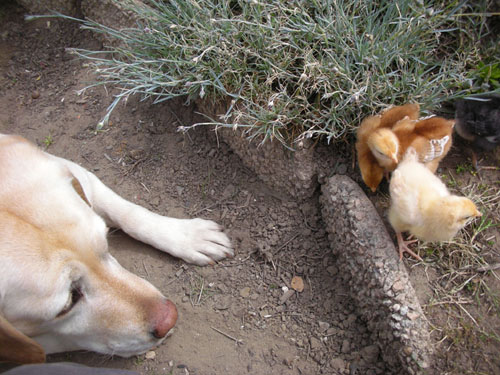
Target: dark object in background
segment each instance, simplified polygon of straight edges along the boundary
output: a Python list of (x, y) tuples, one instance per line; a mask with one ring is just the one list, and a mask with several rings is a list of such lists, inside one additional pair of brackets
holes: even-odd
[(94, 368), (72, 363), (51, 363), (49, 364), (35, 364), (16, 367), (3, 373), (3, 375), (139, 375), (136, 371), (106, 368)]
[(456, 121), (455, 128), (458, 135), (470, 142), (472, 146), (474, 167), (477, 169), (477, 157), (475, 153), (478, 151), (492, 151), (500, 142), (500, 95), (493, 94), (458, 100), (456, 107), (455, 117)]

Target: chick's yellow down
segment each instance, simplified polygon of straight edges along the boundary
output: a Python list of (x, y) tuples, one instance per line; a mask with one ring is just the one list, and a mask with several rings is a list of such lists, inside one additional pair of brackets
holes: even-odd
[(434, 173), (439, 163), (449, 150), (451, 146), (451, 137), (454, 121), (438, 117), (419, 120), (419, 104), (406, 104), (406, 105), (394, 107), (377, 116), (370, 116), (364, 119), (358, 129), (356, 147), (359, 167), (365, 184), (374, 192), (377, 188), (383, 177), (395, 169), (408, 147), (415, 148), (420, 160)]
[(391, 205), (389, 211), (389, 220), (397, 235), (400, 260), (405, 251), (420, 260), (422, 259), (408, 248), (407, 244), (416, 241), (404, 241), (401, 232), (408, 232), (422, 241), (444, 241), (449, 240), (474, 217), (478, 217), (482, 215), (473, 202), (468, 198), (451, 195), (442, 181), (419, 161), (417, 152), (413, 148), (409, 148), (403, 159), (392, 175), (389, 188), (391, 200)]

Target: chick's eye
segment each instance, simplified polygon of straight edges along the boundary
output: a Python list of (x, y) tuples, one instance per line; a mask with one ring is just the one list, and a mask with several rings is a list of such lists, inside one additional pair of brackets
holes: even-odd
[(68, 300), (63, 309), (58, 313), (56, 317), (60, 317), (66, 314), (72, 310), (73, 308), (83, 296), (83, 294), (79, 286), (75, 284), (72, 284)]

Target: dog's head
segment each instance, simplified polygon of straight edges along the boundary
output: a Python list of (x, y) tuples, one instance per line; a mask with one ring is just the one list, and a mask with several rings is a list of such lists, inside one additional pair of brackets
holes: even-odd
[[(43, 361), (46, 353), (76, 350), (86, 350), (127, 357), (145, 352), (162, 341), (177, 320), (177, 311), (173, 303), (168, 300), (151, 284), (121, 267), (108, 251), (106, 237), (107, 229), (102, 219), (98, 217), (78, 194), (68, 177), (66, 185), (44, 190), (43, 196), (35, 192), (10, 192), (11, 200), (8, 205), (0, 203), (0, 360), (23, 363)], [(39, 200), (36, 212), (32, 212), (32, 200)], [(68, 206), (79, 205), (77, 210), (68, 212)]]

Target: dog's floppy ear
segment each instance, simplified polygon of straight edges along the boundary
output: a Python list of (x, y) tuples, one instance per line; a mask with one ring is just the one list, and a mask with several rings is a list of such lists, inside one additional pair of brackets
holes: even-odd
[(45, 362), (45, 353), (42, 347), (33, 340), (22, 333), (14, 327), (0, 314), (0, 362), (9, 362), (22, 364), (33, 363), (40, 363)]

